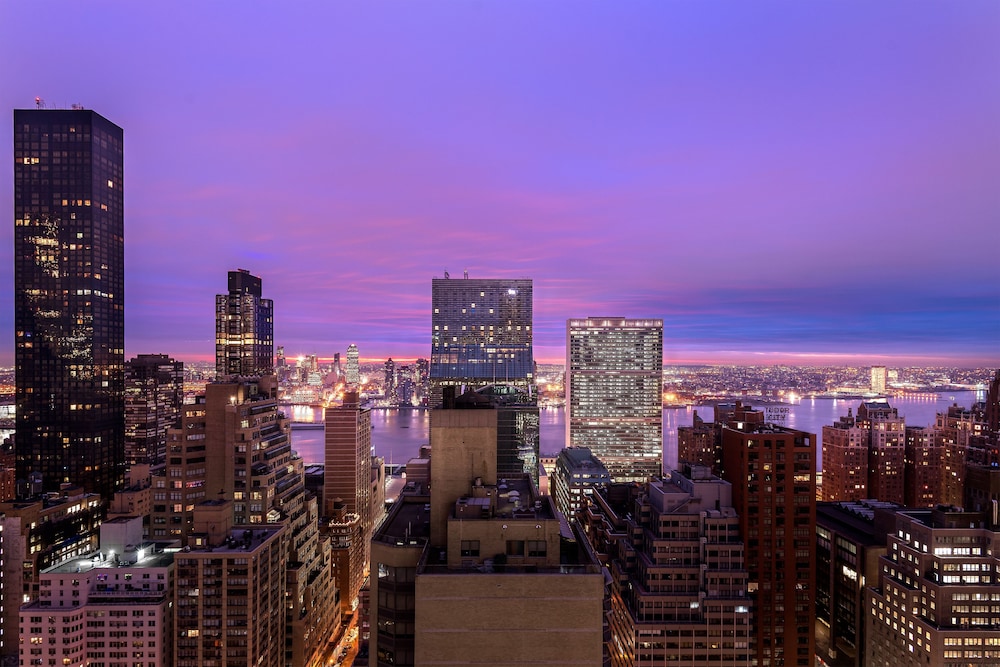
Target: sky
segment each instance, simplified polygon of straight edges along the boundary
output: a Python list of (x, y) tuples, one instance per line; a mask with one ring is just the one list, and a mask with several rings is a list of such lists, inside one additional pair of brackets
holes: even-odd
[(185, 361), (214, 358), (214, 295), (226, 291), (226, 272), (244, 267), (262, 278), (264, 296), (275, 300), (275, 342), (289, 353), (330, 357), (355, 342), (363, 359), (410, 358), (429, 355), (431, 279), (442, 275), (534, 279), (535, 359), (563, 360), (566, 319), (589, 316), (662, 317), (665, 363), (844, 364), (1000, 366), (1000, 2), (939, 2), (508, 1), (388, 2), (32, 2), (0, 2), (0, 149), (7, 158), (0, 186), (0, 365), (13, 363), (12, 109), (34, 107), (37, 95), (52, 109), (81, 104), (125, 128), (126, 355), (163, 352)]

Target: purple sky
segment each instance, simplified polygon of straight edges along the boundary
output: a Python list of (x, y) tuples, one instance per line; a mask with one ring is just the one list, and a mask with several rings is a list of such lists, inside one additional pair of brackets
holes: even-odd
[(487, 2), (146, 3), (0, 2), (0, 145), (9, 165), (0, 172), (0, 364), (12, 361), (12, 108), (31, 108), (36, 95), (55, 108), (81, 103), (125, 128), (127, 355), (166, 352), (186, 361), (214, 355), (214, 295), (226, 289), (226, 271), (243, 267), (262, 277), (265, 295), (275, 300), (275, 340), (290, 353), (331, 356), (356, 341), (364, 358), (427, 356), (432, 276), (533, 277), (536, 359), (562, 359), (566, 318), (606, 314), (665, 319), (665, 361), (1000, 365), (1000, 2), (959, 2)]

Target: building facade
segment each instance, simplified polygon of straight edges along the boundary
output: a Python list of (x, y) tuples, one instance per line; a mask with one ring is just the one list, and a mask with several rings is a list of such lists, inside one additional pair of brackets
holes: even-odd
[(816, 532), (817, 552), (816, 575), (816, 621), (817, 655), (826, 667), (862, 667), (867, 664), (864, 653), (864, 636), (867, 608), (865, 602), (866, 589), (877, 581), (880, 557), (886, 553), (887, 533), (895, 529), (894, 514), (901, 506), (877, 501), (856, 502), (818, 503)]
[(93, 553), (98, 545), (99, 533), (104, 507), (100, 495), (87, 493), (80, 487), (66, 484), (61, 492), (51, 492), (36, 500), (0, 503), (0, 658), (5, 664), (18, 656), (18, 611), (21, 605), (40, 598), (40, 572), (72, 559)]
[(558, 510), (570, 521), (574, 521), (578, 511), (586, 507), (588, 500), (596, 491), (609, 485), (612, 481), (607, 468), (592, 453), (589, 449), (583, 447), (563, 448), (556, 459), (550, 480), (551, 494)]
[(334, 536), (333, 546), (338, 563), (338, 578), (341, 582), (340, 595), (342, 608), (347, 612), (357, 608), (357, 600), (364, 577), (365, 566), (368, 561), (369, 545), (373, 528), (372, 491), (371, 478), (372, 474), (371, 417), (370, 408), (361, 404), (358, 393), (354, 391), (347, 393), (341, 406), (327, 408), (325, 415), (325, 454), (323, 514), (329, 525), (324, 529)]
[(878, 579), (872, 583), (867, 600), (865, 653), (869, 665), (964, 667), (1000, 664), (1000, 554), (995, 546), (1000, 543), (1000, 532), (984, 526), (984, 515), (944, 506), (931, 510), (905, 510), (897, 513), (895, 529), (889, 536), (886, 554), (880, 557)]
[(432, 317), (430, 376), (430, 406), (440, 403), (443, 385), (457, 387), (456, 394), (488, 385), (501, 384), (516, 386), (530, 395), (534, 395), (533, 321), (533, 288), (531, 279), (432, 279)]
[(602, 663), (604, 576), (586, 540), (565, 540), (551, 498), (537, 495), (531, 477), (500, 479), (497, 473), (497, 409), (464, 409), (457, 407), (434, 410), (431, 416), (431, 473), (433, 491), (411, 481), (373, 538), (371, 572), (371, 658), (374, 665), (444, 665), (448, 664), (531, 665), (597, 665)]
[(761, 667), (804, 667), (812, 664), (815, 649), (813, 576), (816, 562), (815, 523), (816, 448), (813, 434), (763, 423), (762, 414), (738, 406), (732, 420), (722, 430), (724, 478), (732, 484), (734, 508), (739, 516), (741, 533), (747, 545), (746, 564), (749, 571), (749, 587), (754, 605), (754, 662)]
[(599, 558), (609, 571), (611, 583), (610, 628), (607, 653), (613, 667), (652, 667), (667, 664), (681, 667), (751, 665), (752, 607), (748, 592), (748, 572), (744, 564), (744, 544), (739, 534), (739, 520), (731, 503), (732, 485), (712, 475), (708, 467), (690, 466), (683, 471), (675, 471), (670, 478), (653, 480), (643, 485), (615, 485), (596, 491), (580, 518)]
[(125, 517), (103, 523), (101, 527), (100, 550), (47, 569), (40, 574), (39, 597), (20, 609), (20, 665), (103, 665), (126, 664), (135, 667), (171, 667), (173, 663), (173, 554), (154, 549), (154, 545), (142, 542), (142, 517)]
[(566, 445), (572, 447), (587, 447), (603, 462), (615, 481), (644, 481), (662, 474), (662, 383), (663, 321), (658, 319), (626, 319), (621, 317), (568, 319), (566, 349)]
[(228, 376), (264, 376), (274, 373), (273, 301), (262, 297), (262, 280), (243, 269), (228, 272), (228, 293), (216, 295), (216, 377), (222, 379)]
[(92, 110), (14, 110), (14, 310), (16, 389), (16, 466), (18, 479), (26, 480), (31, 472), (40, 472), (45, 490), (54, 490), (67, 481), (109, 498), (124, 480), (124, 283), (123, 130)]
[(184, 364), (162, 354), (143, 354), (129, 360), (125, 367), (125, 452), (126, 462), (129, 466), (145, 464), (155, 465), (164, 462), (166, 453), (167, 430), (179, 424), (184, 395)]

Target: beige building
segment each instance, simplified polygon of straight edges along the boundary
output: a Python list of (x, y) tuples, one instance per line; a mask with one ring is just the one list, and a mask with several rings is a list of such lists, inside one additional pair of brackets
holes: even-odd
[(198, 505), (188, 547), (177, 555), (175, 562), (175, 667), (201, 667), (207, 665), (282, 667), (286, 664), (285, 652), (286, 626), (285, 583), (289, 532), (285, 525), (233, 526), (231, 501), (215, 500)]
[(169, 667), (172, 663), (173, 636), (172, 627), (172, 578), (174, 554), (154, 550), (152, 544), (142, 544), (142, 517), (121, 517), (104, 523), (101, 527), (101, 550), (81, 558), (75, 558), (45, 570), (40, 575), (39, 598), (20, 608), (19, 664), (52, 667), (88, 665), (92, 667), (118, 665), (134, 667)]
[(463, 409), (433, 410), (431, 420), (433, 493), (411, 482), (372, 540), (372, 594), (371, 660), (374, 665), (598, 665), (602, 664), (604, 576), (586, 541), (575, 541), (560, 532), (560, 523), (550, 498), (536, 495), (532, 477), (497, 479), (497, 411), (488, 405)]
[(19, 607), (39, 598), (39, 573), (60, 563), (92, 553), (97, 549), (103, 506), (100, 496), (87, 493), (80, 487), (64, 484), (62, 491), (49, 493), (36, 500), (0, 503), (0, 659), (11, 660), (18, 655)]
[(886, 555), (881, 556), (877, 582), (868, 590), (865, 650), (868, 665), (899, 667), (964, 667), (1000, 665), (1000, 532), (985, 527), (984, 514), (943, 508), (932, 510), (907, 510), (896, 513), (896, 530), (889, 535)]

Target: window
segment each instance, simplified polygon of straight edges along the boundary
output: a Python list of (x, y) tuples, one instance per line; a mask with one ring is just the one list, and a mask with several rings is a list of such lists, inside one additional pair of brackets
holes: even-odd
[(478, 557), (480, 554), (480, 540), (462, 540), (460, 547), (462, 557)]
[(547, 542), (543, 540), (529, 540), (527, 543), (527, 555), (530, 557), (545, 557), (547, 553)]

